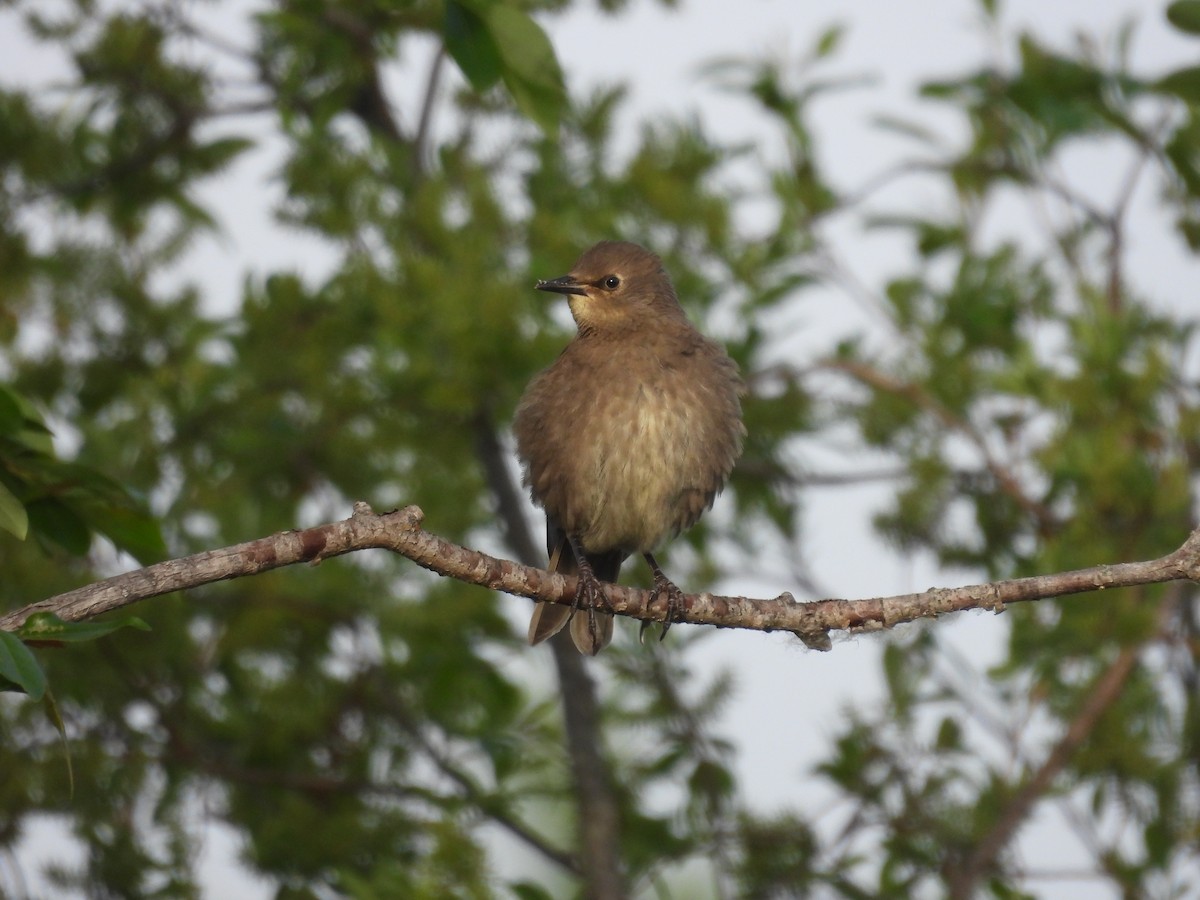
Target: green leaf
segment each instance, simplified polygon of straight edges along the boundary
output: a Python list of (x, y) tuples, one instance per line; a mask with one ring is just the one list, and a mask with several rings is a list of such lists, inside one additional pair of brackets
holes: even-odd
[(11, 435), (25, 425), (25, 417), (21, 405), (16, 395), (6, 387), (0, 386), (0, 434)]
[(6, 400), (16, 406), (19, 422), (13, 423), (11, 428), (6, 426), (0, 432), (21, 446), (37, 453), (53, 456), (54, 452), (51, 433), (42, 421), (40, 414), (34, 405), (21, 393), (5, 388)]
[(1186, 215), (1178, 218), (1176, 226), (1190, 248), (1194, 251), (1200, 251), (1200, 220)]
[(57, 544), (73, 555), (82, 556), (89, 550), (91, 542), (91, 533), (86, 524), (75, 510), (58, 500), (50, 498), (44, 498), (31, 502), (27, 507), (30, 523), (38, 536)]
[(32, 652), (18, 636), (10, 632), (0, 631), (0, 690), (14, 690), (26, 693), (32, 700), (40, 700), (46, 691), (46, 680), (41, 668)]
[(1177, 0), (1166, 8), (1166, 19), (1179, 30), (1192, 34), (1200, 35), (1200, 0)]
[[(120, 549), (129, 553), (143, 563), (164, 559), (167, 551), (158, 523), (118, 482), (88, 467), (72, 463), (56, 463), (57, 481), (73, 487), (65, 497), (61, 492), (54, 499), (86, 528), (109, 538)], [(68, 534), (73, 525), (65, 519), (55, 522), (71, 540), (82, 542), (82, 534)], [(62, 510), (51, 510), (53, 516), (63, 516)]]
[(936, 747), (942, 751), (953, 751), (960, 750), (962, 746), (962, 738), (961, 727), (956, 719), (951, 716), (945, 716), (942, 721), (937, 732)]
[(475, 11), (457, 0), (446, 0), (443, 34), (446, 50), (475, 90), (479, 92), (486, 91), (498, 82), (501, 72), (501, 61), (500, 52), (490, 31), (481, 16)]
[(493, 0), (447, 0), (443, 31), (446, 48), (474, 89), (481, 92), (490, 88), (501, 78), (520, 111), (548, 132), (557, 129), (566, 101), (566, 94), (562, 72), (549, 39), (542, 28), (527, 14), (511, 5)]
[(838, 23), (829, 27), (819, 35), (814, 48), (814, 56), (819, 59), (826, 58), (835, 52), (840, 45), (846, 29)]
[(150, 627), (145, 621), (135, 616), (131, 616), (101, 621), (67, 622), (51, 612), (37, 612), (28, 617), (17, 633), (22, 639), (63, 642), (76, 642), (92, 640), (106, 635), (123, 627), (130, 627), (149, 632)]
[(503, 62), (501, 74), (514, 100), (523, 113), (533, 119), (547, 132), (556, 130), (567, 100), (562, 71), (546, 33), (530, 16), (510, 6), (497, 3), (489, 8), (486, 15), (487, 26)]
[(21, 540), (25, 539), (28, 533), (29, 523), (29, 516), (26, 508), (14, 494), (4, 485), (0, 482), (0, 527), (8, 531)]
[(142, 563), (156, 562), (165, 558), (167, 554), (166, 546), (157, 520), (144, 511), (128, 507), (116, 506), (89, 513), (88, 520), (92, 528), (110, 539), (118, 548), (130, 554)]
[(63, 720), (58, 706), (51, 691), (46, 690), (43, 700), (43, 706), (48, 717), (58, 733), (62, 743), (68, 778), (69, 792), (70, 797), (74, 797), (74, 780), (72, 758)]
[(1193, 102), (1200, 102), (1200, 66), (1193, 66), (1173, 71), (1156, 82), (1152, 86), (1159, 91), (1173, 94), (1186, 101)]
[(523, 881), (519, 882), (514, 882), (509, 884), (509, 889), (514, 896), (520, 900), (553, 900), (553, 895), (549, 893), (543, 888), (535, 883), (528, 881)]

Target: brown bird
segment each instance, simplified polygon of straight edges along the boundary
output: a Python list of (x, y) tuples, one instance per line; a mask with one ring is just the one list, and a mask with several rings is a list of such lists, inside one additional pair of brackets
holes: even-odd
[(546, 510), (549, 570), (579, 576), (574, 606), (538, 603), (527, 634), (531, 645), (547, 639), (572, 619), (571, 634), (579, 651), (593, 656), (611, 641), (614, 622), (600, 581), (615, 583), (622, 563), (630, 554), (641, 553), (653, 571), (654, 598), (665, 597), (667, 605), (664, 633), (678, 610), (683, 594), (664, 574), (652, 554), (659, 545), (696, 522), (723, 487), (741, 451), (744, 434), (739, 397), (743, 389), (736, 365), (719, 345), (705, 338), (687, 319), (659, 257), (634, 243), (605, 241), (585, 251), (567, 276), (537, 283), (537, 289), (566, 295), (579, 332), (554, 363), (530, 381), (513, 420), (517, 449), (533, 499)]

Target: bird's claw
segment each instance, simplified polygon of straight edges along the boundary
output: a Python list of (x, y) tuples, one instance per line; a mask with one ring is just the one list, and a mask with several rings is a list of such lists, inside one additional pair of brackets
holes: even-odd
[(600, 627), (596, 617), (596, 610), (606, 611), (611, 608), (606, 594), (601, 584), (590, 571), (586, 572), (581, 571), (578, 576), (578, 583), (573, 604), (575, 612), (586, 611), (588, 618), (588, 627), (593, 639), (599, 638), (600, 633)]
[[(664, 639), (672, 623), (679, 618), (684, 609), (684, 593), (659, 570), (654, 577), (654, 585), (651, 592), (651, 607), (661, 598), (665, 600), (665, 609), (659, 641)], [(652, 623), (651, 619), (642, 620), (639, 636), (639, 641), (644, 643), (645, 633)]]

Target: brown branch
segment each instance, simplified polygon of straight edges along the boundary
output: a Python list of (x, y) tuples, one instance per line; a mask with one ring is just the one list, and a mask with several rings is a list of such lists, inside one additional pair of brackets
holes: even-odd
[[(1157, 634), (1148, 641), (1122, 648), (1114, 660), (1097, 679), (1081, 708), (1038, 769), (1025, 781), (1002, 809), (994, 824), (961, 865), (951, 872), (948, 881), (948, 896), (954, 900), (968, 900), (975, 896), (979, 881), (986, 875), (998, 856), (1011, 841), (1020, 827), (1027, 821), (1035, 805), (1051, 788), (1055, 780), (1093, 731), (1103, 715), (1115, 702), (1133, 672), (1140, 655), (1147, 645), (1159, 639), (1167, 621), (1179, 604), (1179, 594), (1164, 602), (1159, 612), (1160, 622)], [(1195, 543), (1194, 533), (1188, 543)]]
[[(38, 602), (0, 616), (0, 629), (14, 631), (34, 612), (49, 611), (68, 621), (84, 620), (156, 596), (305, 562), (314, 564), (328, 558), (371, 548), (391, 550), (438, 574), (469, 583), (541, 601), (566, 604), (573, 603), (576, 579), (500, 559), (458, 545), (422, 529), (423, 512), (415, 506), (377, 515), (364, 503), (358, 503), (349, 519), (201, 553), (126, 573)], [(1007, 604), (1120, 587), (1185, 580), (1200, 581), (1200, 532), (1197, 528), (1178, 550), (1152, 561), (1103, 565), (1067, 572), (885, 597), (855, 600), (835, 599), (798, 603), (789, 592), (769, 600), (706, 593), (685, 595), (678, 621), (742, 629), (791, 632), (812, 645), (826, 645), (829, 631), (875, 631), (923, 618), (977, 608), (1001, 612)], [(664, 601), (651, 602), (650, 591), (610, 584), (607, 591), (610, 607), (615, 614), (660, 622), (666, 612)]]
[[(589, 900), (620, 900), (625, 894), (620, 865), (620, 818), (610, 765), (604, 754), (597, 690), (584, 657), (577, 652), (564, 631), (549, 640), (562, 696), (566, 752), (574, 786), (579, 825), (579, 856), (585, 893)], [(507, 467), (511, 456), (502, 449), (489, 411), (484, 407), (479, 410), (473, 422), (476, 450), (487, 482), (497, 502), (497, 511), (508, 544), (519, 560), (532, 564), (543, 556), (531, 534), (520, 490)]]
[(621, 900), (627, 896), (622, 872), (620, 849), (621, 821), (610, 766), (603, 752), (600, 725), (600, 707), (595, 682), (588, 671), (586, 658), (577, 651), (564, 631), (550, 639), (563, 700), (564, 727), (570, 768), (579, 807), (578, 821), (580, 854), (584, 870), (584, 897), (588, 900)]
[(933, 415), (942, 425), (960, 434), (972, 443), (981, 457), (985, 468), (995, 478), (1001, 489), (1013, 499), (1023, 510), (1034, 518), (1043, 534), (1051, 530), (1055, 523), (1055, 517), (1048, 507), (1028, 496), (1016, 476), (997, 460), (974, 425), (947, 407), (918, 384), (901, 381), (861, 362), (844, 359), (832, 359), (822, 363), (823, 367), (844, 372), (869, 387), (909, 399), (915, 405)]
[(1128, 679), (1138, 658), (1140, 647), (1125, 647), (1100, 677), (1079, 713), (1039, 768), (1020, 788), (1004, 808), (994, 825), (975, 847), (961, 866), (950, 875), (948, 896), (954, 900), (969, 900), (976, 895), (977, 883), (987, 873), (997, 857), (1010, 842), (1018, 829), (1027, 819), (1036, 803), (1051, 787), (1054, 781), (1090, 734), (1101, 716), (1113, 703)]
[(527, 505), (524, 493), (509, 473), (508, 464), (514, 454), (501, 445), (493, 418), (487, 408), (479, 408), (472, 421), (475, 451), (496, 504), (496, 515), (505, 542), (518, 561), (524, 564), (534, 566), (545, 557), (545, 543), (534, 539), (525, 512)]
[(441, 78), (447, 57), (444, 43), (437, 50), (431, 63), (427, 77), (417, 130), (412, 146), (412, 160), (414, 177), (419, 178), (424, 175), (427, 165), (427, 146), (431, 136), (433, 116)]
[(463, 769), (454, 764), (446, 753), (440, 752), (416, 725), (408, 725), (405, 731), (441, 773), (457, 786), (462, 796), (493, 822), (530, 847), (576, 876), (581, 875), (581, 867), (575, 856), (553, 845), (545, 838), (510, 812), (505, 798), (488, 791)]
[(329, 4), (321, 12), (321, 20), (333, 30), (342, 34), (347, 40), (360, 67), (360, 80), (347, 104), (347, 110), (356, 116), (372, 131), (398, 144), (405, 144), (405, 136), (392, 110), (392, 106), (384, 88), (380, 70), (381, 66), (371, 23), (340, 6)]
[[(307, 772), (287, 772), (272, 768), (251, 767), (223, 760), (207, 752), (201, 752), (172, 740), (172, 758), (181, 763), (218, 778), (244, 785), (271, 787), (300, 792), (316, 796), (341, 796), (351, 792), (372, 796), (421, 800), (434, 804), (445, 804), (448, 799), (432, 792), (403, 785), (378, 783), (373, 781)], [(434, 763), (459, 789), (459, 795), (475, 805), (487, 818), (519, 840), (573, 874), (579, 875), (579, 865), (573, 856), (553, 846), (544, 838), (506, 810), (502, 800), (489, 794), (427, 747), (423, 747)]]

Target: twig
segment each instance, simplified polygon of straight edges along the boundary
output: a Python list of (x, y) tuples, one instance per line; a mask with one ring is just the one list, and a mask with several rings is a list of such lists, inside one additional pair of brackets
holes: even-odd
[(406, 727), (406, 732), (442, 774), (455, 784), (465, 799), (472, 804), (487, 818), (533, 849), (574, 875), (581, 875), (580, 864), (574, 855), (555, 846), (529, 826), (509, 812), (505, 799), (490, 792), (463, 769), (453, 763), (448, 755), (437, 749), (416, 725)]
[(510, 475), (507, 467), (513, 455), (501, 445), (496, 426), (489, 410), (482, 406), (471, 421), (476, 455), (483, 469), (486, 481), (496, 502), (496, 512), (505, 542), (518, 561), (532, 566), (544, 557), (544, 545), (534, 539), (524, 512), (527, 506), (523, 493)]
[(842, 359), (830, 359), (823, 364), (831, 370), (842, 371), (866, 385), (875, 389), (907, 398), (920, 408), (930, 413), (943, 425), (957, 432), (971, 442), (981, 456), (984, 466), (1004, 491), (1037, 522), (1040, 531), (1044, 533), (1052, 529), (1055, 523), (1055, 517), (1049, 508), (1029, 496), (1014, 474), (997, 460), (987, 445), (985, 438), (973, 424), (947, 407), (918, 384), (904, 382), (861, 362)]
[(424, 175), (427, 164), (426, 156), (428, 151), (427, 145), (430, 139), (433, 117), (441, 76), (445, 66), (446, 51), (443, 43), (437, 50), (430, 64), (423, 96), (416, 135), (413, 141), (412, 152), (414, 174), (418, 179)]
[[(1140, 655), (1147, 645), (1161, 638), (1161, 630), (1178, 605), (1178, 594), (1163, 603), (1159, 613), (1160, 627), (1152, 638), (1139, 644), (1123, 647), (1114, 660), (1098, 678), (1079, 711), (1041, 765), (1021, 786), (1002, 809), (993, 826), (975, 846), (962, 865), (952, 872), (948, 880), (948, 893), (952, 900), (969, 900), (974, 897), (978, 884), (1030, 815), (1035, 805), (1051, 788), (1054, 781), (1094, 730), (1101, 717), (1114, 703), (1134, 670)], [(1197, 535), (1195, 531), (1187, 543), (1197, 544)]]

